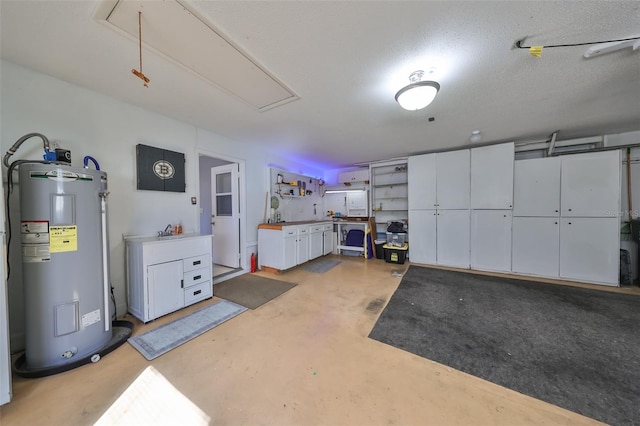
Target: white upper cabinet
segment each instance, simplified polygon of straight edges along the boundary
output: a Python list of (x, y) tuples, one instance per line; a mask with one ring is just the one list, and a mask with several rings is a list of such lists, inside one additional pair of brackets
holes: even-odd
[(470, 205), (470, 150), (459, 150), (436, 154), (436, 169), (437, 179), (436, 196), (438, 209), (468, 209)]
[(527, 216), (534, 217), (559, 217), (560, 201), (560, 175), (561, 159), (557, 157), (545, 158), (514, 161), (514, 194), (513, 215), (521, 217)]
[(338, 175), (338, 182), (343, 183), (364, 182), (369, 180), (369, 169), (364, 169), (360, 170), (352, 171), (340, 173)]
[(617, 217), (620, 206), (621, 178), (620, 169), (620, 150), (566, 156), (562, 158), (561, 177), (561, 215), (567, 217)]
[(436, 209), (436, 154), (423, 154), (425, 155), (412, 156), (408, 158), (408, 202), (409, 210), (415, 210)]
[(513, 204), (514, 142), (475, 148), (471, 149), (471, 209), (511, 209)]

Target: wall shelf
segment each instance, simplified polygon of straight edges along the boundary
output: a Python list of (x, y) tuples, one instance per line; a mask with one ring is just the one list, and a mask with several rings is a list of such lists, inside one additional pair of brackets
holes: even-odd
[(407, 163), (395, 163), (382, 163), (371, 166), (371, 176), (372, 194), (371, 198), (372, 214), (375, 218), (376, 230), (378, 234), (385, 234), (388, 221), (398, 221), (406, 224), (408, 217), (408, 170)]

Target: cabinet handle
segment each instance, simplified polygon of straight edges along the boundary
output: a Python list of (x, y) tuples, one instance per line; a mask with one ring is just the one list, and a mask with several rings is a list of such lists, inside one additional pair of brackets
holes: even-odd
[(196, 275), (198, 276), (194, 276), (193, 279), (194, 280), (196, 280), (201, 279), (201, 275)]
[(557, 221), (553, 223), (555, 223), (557, 226), (558, 222)]
[(199, 294), (203, 291), (202, 290), (198, 290), (193, 293), (194, 296)]
[(181, 288), (184, 288), (184, 280), (181, 280)]
[(556, 208), (555, 212), (558, 213), (558, 210)]
[(201, 261), (199, 260), (197, 261), (192, 262), (194, 266), (201, 264)]
[(569, 222), (567, 223), (570, 225), (573, 223)]
[(568, 211), (572, 211), (571, 207), (570, 209), (569, 207)]

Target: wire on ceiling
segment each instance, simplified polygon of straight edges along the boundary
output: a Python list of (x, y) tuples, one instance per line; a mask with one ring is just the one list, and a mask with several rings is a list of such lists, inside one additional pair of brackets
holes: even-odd
[(635, 40), (640, 40), (640, 36), (599, 41), (592, 42), (572, 43), (563, 44), (547, 45), (523, 46), (523, 42), (525, 41), (526, 37), (520, 40), (516, 41), (514, 47), (521, 49), (528, 49), (531, 55), (538, 57), (541, 57), (542, 49), (545, 48), (570, 47), (590, 45), (594, 45), (610, 43), (620, 43), (627, 42)]

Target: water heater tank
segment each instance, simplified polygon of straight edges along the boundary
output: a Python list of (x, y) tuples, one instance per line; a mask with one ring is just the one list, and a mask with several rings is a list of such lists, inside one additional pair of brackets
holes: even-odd
[(101, 171), (51, 164), (21, 164), (19, 170), (22, 263), (25, 306), (25, 353), (27, 366), (35, 369), (63, 365), (91, 355), (108, 343), (112, 336), (109, 302), (108, 261), (107, 244), (103, 239), (106, 215), (104, 198), (107, 190), (107, 175)]

